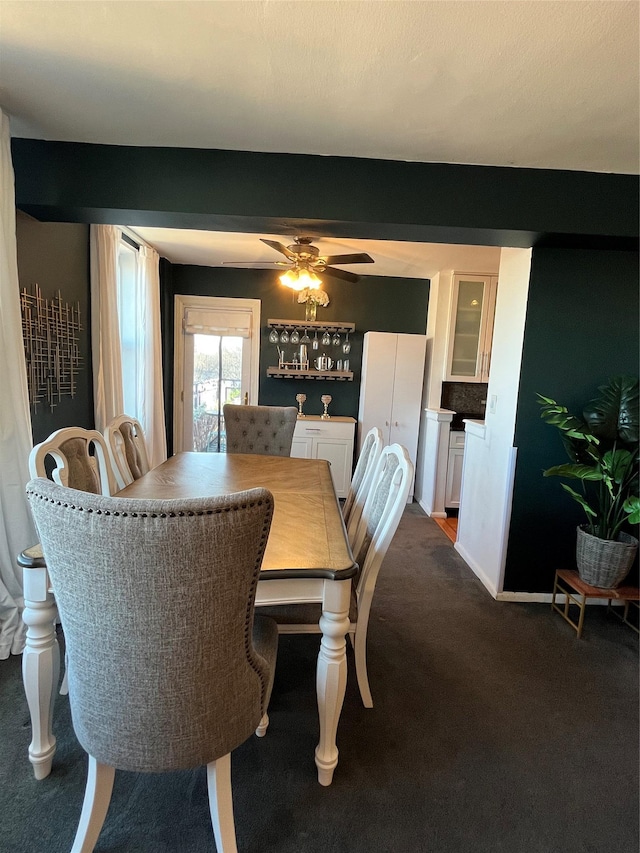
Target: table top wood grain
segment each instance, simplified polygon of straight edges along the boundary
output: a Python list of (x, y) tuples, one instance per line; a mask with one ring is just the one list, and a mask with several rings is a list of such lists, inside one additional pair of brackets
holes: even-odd
[(334, 489), (328, 462), (324, 460), (242, 454), (225, 454), (185, 452), (177, 454), (119, 492), (117, 496), (140, 499), (167, 499), (215, 496), (258, 487), (265, 487), (274, 495), (274, 515), (261, 573), (262, 578), (318, 577), (345, 580), (355, 575), (355, 566), (347, 538), (341, 511)]

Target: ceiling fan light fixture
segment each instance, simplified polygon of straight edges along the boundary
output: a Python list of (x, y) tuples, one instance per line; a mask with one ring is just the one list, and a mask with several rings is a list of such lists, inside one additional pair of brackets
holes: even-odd
[(292, 269), (288, 270), (279, 277), (280, 282), (284, 285), (296, 291), (300, 291), (306, 288), (314, 290), (319, 289), (322, 282), (320, 278), (307, 269), (302, 268), (300, 269)]

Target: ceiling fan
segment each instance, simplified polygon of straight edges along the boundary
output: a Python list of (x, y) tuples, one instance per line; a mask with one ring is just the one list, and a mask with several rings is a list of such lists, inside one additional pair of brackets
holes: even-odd
[(350, 282), (358, 282), (360, 277), (348, 271), (334, 268), (333, 264), (375, 263), (373, 259), (366, 253), (361, 253), (334, 255), (321, 255), (318, 247), (312, 245), (313, 238), (303, 237), (295, 237), (293, 244), (286, 246), (276, 241), (260, 238), (262, 242), (284, 255), (287, 261), (280, 260), (269, 262), (279, 266), (287, 267), (287, 271), (280, 277), (282, 283), (297, 290), (307, 287), (317, 289), (321, 282), (317, 274), (324, 274)]

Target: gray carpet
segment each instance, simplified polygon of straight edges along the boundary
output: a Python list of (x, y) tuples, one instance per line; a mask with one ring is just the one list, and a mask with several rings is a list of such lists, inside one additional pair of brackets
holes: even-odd
[[(360, 703), (350, 655), (348, 688), (338, 734), (340, 761), (331, 788), (321, 788), (316, 780), (313, 752), (317, 739), (314, 675), (318, 636), (281, 637), (269, 732), (263, 740), (252, 738), (234, 753), (232, 763), (238, 847), (242, 853), (477, 853), (635, 853), (638, 849), (638, 637), (599, 606), (590, 608), (582, 641), (547, 605), (495, 603), (453, 549), (443, 532), (414, 505), (406, 512), (382, 570), (372, 612), (369, 642), (370, 675), (375, 707), (366, 711)], [(69, 853), (84, 792), (86, 759), (72, 732), (67, 698), (58, 697), (54, 718), (58, 748), (51, 777), (37, 783), (26, 756), (30, 733), (20, 674), (20, 658), (0, 662), (0, 850), (6, 853)], [(117, 772), (110, 810), (96, 850), (114, 853), (215, 852), (208, 812), (205, 771), (201, 768), (192, 772), (147, 776)]]

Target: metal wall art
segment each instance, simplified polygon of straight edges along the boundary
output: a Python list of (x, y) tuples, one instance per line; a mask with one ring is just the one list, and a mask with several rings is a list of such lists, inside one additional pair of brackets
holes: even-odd
[(23, 288), (21, 296), (22, 327), (24, 343), (30, 404), (36, 409), (39, 402), (46, 401), (52, 411), (64, 395), (75, 396), (77, 386), (76, 377), (80, 368), (79, 333), (82, 328), (80, 318), (80, 306), (63, 303), (60, 292), (51, 299), (43, 299), (40, 287), (35, 283), (33, 295)]

